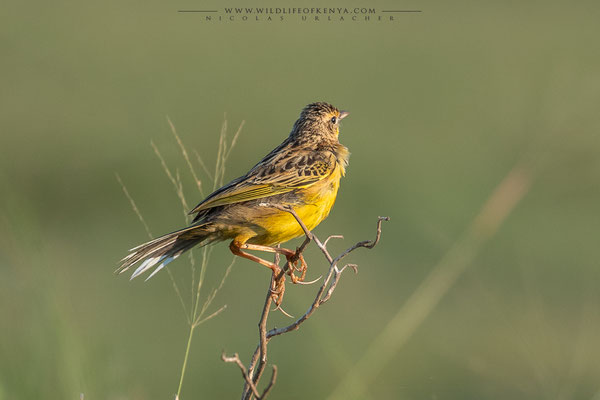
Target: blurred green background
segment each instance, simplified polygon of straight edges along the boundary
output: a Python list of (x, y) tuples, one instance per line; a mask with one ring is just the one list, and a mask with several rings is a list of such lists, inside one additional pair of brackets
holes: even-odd
[[(118, 172), (155, 235), (184, 226), (181, 206), (149, 143), (153, 140), (171, 168), (180, 170), (190, 204), (200, 200), (168, 126), (168, 115), (189, 150), (196, 149), (209, 165), (214, 165), (220, 129), (226, 112), (229, 138), (244, 119), (243, 131), (227, 165), (226, 180), (239, 176), (285, 138), (304, 104), (323, 99), (351, 112), (339, 137), (353, 154), (333, 214), (316, 230), (320, 236), (343, 232), (346, 241), (331, 244), (335, 251), (372, 236), (377, 215), (390, 215), (380, 245), (372, 251), (357, 251), (347, 259), (360, 265), (359, 275), (345, 274), (333, 298), (301, 330), (271, 341), (269, 361), (279, 366), (280, 376), (271, 396), (280, 399), (328, 398), (379, 334), (469, 225), (496, 186), (522, 157), (538, 160), (532, 187), (494, 237), (477, 249), (474, 260), (408, 340), (355, 397), (362, 399), (600, 399), (600, 252), (598, 242), (600, 230), (600, 55), (598, 48), (600, 7), (597, 2), (370, 2), (377, 9), (422, 9), (424, 13), (396, 15), (396, 22), (204, 22), (199, 14), (177, 14), (177, 10), (222, 6), (185, 0), (176, 2), (10, 2), (4, 5), (1, 25), (0, 164), (0, 399), (76, 399), (83, 392), (86, 399), (170, 399), (176, 391), (188, 332), (186, 320), (166, 272), (146, 282), (112, 274), (120, 257), (147, 237), (115, 178)], [(239, 259), (211, 310), (227, 304), (228, 310), (196, 330), (181, 398), (238, 398), (242, 383), (238, 369), (219, 360), (221, 351), (238, 352), (246, 363), (257, 342), (256, 325), (269, 277), (266, 269)], [(206, 290), (216, 287), (231, 257), (226, 245), (216, 245), (206, 279)], [(285, 309), (301, 316), (317, 287), (287, 286)], [(171, 270), (189, 302), (190, 265), (184, 258), (172, 264)], [(319, 253), (309, 250), (309, 277), (317, 277), (325, 267)], [(366, 5), (357, 1), (320, 3), (309, 0), (288, 6)], [(269, 322), (280, 327), (289, 320), (277, 313)], [(263, 2), (251, 6), (283, 5)]]

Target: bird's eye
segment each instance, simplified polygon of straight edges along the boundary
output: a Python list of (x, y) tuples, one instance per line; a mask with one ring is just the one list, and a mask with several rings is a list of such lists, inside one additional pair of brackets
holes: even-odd
[(334, 125), (337, 121), (337, 116), (336, 118), (335, 116), (331, 118), (331, 121)]

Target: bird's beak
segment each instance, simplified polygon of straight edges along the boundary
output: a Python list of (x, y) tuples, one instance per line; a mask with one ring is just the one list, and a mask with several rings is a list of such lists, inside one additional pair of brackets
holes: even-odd
[(339, 120), (341, 120), (348, 116), (349, 114), (349, 112), (347, 111), (342, 110), (341, 112), (340, 110)]

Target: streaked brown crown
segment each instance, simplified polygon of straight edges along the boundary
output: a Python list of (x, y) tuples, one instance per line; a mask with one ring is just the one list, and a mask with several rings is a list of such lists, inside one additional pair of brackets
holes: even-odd
[(322, 102), (316, 102), (306, 106), (302, 111), (299, 118), (310, 119), (321, 119), (324, 117), (331, 115), (339, 115), (339, 110), (334, 106), (328, 103)]
[(290, 136), (297, 144), (308, 143), (321, 143), (319, 142), (339, 143), (338, 138), (339, 128), (338, 124), (339, 120), (340, 112), (335, 106), (325, 102), (316, 102), (308, 105), (303, 109), (298, 120), (295, 123)]

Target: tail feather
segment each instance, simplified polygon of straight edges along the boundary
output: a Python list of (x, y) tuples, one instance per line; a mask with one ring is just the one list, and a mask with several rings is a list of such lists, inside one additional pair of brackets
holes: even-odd
[(143, 261), (132, 274), (131, 280), (147, 271), (158, 264), (154, 271), (150, 274), (146, 280), (148, 280), (169, 263), (174, 260), (186, 251), (197, 245), (205, 245), (213, 241), (209, 232), (201, 225), (195, 225), (165, 235), (135, 247), (130, 250), (130, 254), (125, 257), (121, 260), (121, 264), (115, 273), (122, 273), (126, 271), (131, 267), (141, 261)]

